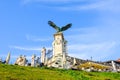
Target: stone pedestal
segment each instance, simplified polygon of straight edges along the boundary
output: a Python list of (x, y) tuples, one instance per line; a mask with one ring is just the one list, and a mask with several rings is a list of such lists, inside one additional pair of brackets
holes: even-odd
[(65, 68), (66, 64), (66, 60), (67, 52), (66, 47), (67, 41), (65, 40), (62, 32), (61, 32), (54, 34), (54, 40), (52, 44), (53, 48), (53, 56), (51, 60), (49, 61), (48, 62), (48, 66), (50, 66), (60, 68)]

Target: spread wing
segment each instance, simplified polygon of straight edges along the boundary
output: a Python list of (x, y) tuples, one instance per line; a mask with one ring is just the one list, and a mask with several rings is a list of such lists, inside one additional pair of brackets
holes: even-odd
[(68, 25), (62, 27), (61, 30), (61, 31), (65, 31), (66, 30), (72, 26), (71, 22), (70, 24), (66, 24)]
[(60, 28), (55, 25), (52, 21), (48, 21), (48, 24), (58, 31), (59, 31)]

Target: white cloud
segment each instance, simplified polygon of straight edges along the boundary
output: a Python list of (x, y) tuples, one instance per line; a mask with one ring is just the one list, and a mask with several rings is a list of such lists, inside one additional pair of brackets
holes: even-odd
[[(100, 10), (104, 11), (102, 10), (107, 11), (120, 12), (120, 4), (119, 6), (120, 0), (23, 0), (24, 5), (25, 4), (30, 3), (35, 3), (33, 2), (39, 3), (40, 6), (42, 4), (42, 5), (46, 5), (47, 8), (49, 6), (49, 8), (60, 10), (74, 11), (89, 10), (97, 10), (102, 11)], [(54, 5), (57, 3), (58, 4), (63, 4), (61, 5)], [(47, 4), (43, 4), (44, 3), (48, 3)], [(52, 5), (49, 5), (50, 4), (52, 3)], [(53, 5), (55, 6), (52, 6)]]
[(34, 36), (30, 35), (26, 35), (27, 40), (33, 41), (37, 42), (35, 41), (42, 41), (43, 42), (52, 40), (52, 38), (46, 37), (46, 38)]
[[(8, 46), (11, 48), (20, 50), (31, 51), (41, 51), (42, 47), (28, 47), (16, 46)], [(49, 47), (44, 47), (47, 49), (52, 49)]]
[(73, 5), (61, 7), (58, 7), (59, 9), (64, 10), (83, 10), (96, 9), (102, 7), (104, 7), (107, 3), (104, 1), (97, 1), (99, 2), (95, 2), (83, 5)]
[(72, 45), (68, 46), (69, 52), (70, 55), (73, 56), (84, 59), (90, 59), (91, 55), (94, 59), (95, 60), (102, 60), (106, 58), (104, 57), (109, 57), (110, 55), (114, 53), (113, 50), (116, 46), (116, 42), (112, 41), (114, 42), (107, 42), (92, 44), (80, 44)]
[(41, 47), (35, 48), (34, 47), (32, 48), (25, 47), (17, 46), (10, 46), (10, 48), (12, 48), (22, 50), (31, 51), (35, 50), (33, 51), (40, 51), (41, 49)]
[(94, 49), (94, 51), (103, 50), (108, 50), (114, 46), (115, 46), (116, 43), (114, 42), (103, 42), (103, 43), (89, 44), (81, 44), (71, 45), (67, 47), (71, 50), (77, 51), (80, 50), (80, 51), (89, 50), (87, 51), (92, 50)]
[(54, 7), (54, 8), (62, 10), (69, 10), (67, 11), (71, 10), (69, 11), (75, 11), (88, 10), (92, 10), (105, 11), (119, 12), (120, 12), (120, 4), (119, 6), (120, 1), (118, 0), (102, 0), (96, 1), (92, 0), (94, 1), (89, 2), (91, 1), (83, 1), (88, 4), (80, 4), (82, 3), (76, 4), (71, 4), (73, 5), (69, 4), (71, 5), (62, 6), (58, 6)]
[(57, 3), (55, 2), (59, 3), (61, 2), (62, 3), (69, 3), (74, 2), (78, 2), (87, 1), (85, 0), (22, 0), (27, 3), (30, 2), (48, 2), (46, 3), (52, 2)]
[[(117, 26), (113, 26), (115, 27), (108, 25), (110, 26), (106, 25), (101, 26), (103, 27), (94, 27), (80, 28), (71, 30), (71, 32), (69, 33), (75, 32), (77, 32), (71, 35), (66, 35), (65, 38), (67, 39), (68, 43), (68, 52), (70, 56), (71, 54), (71, 56), (80, 58), (85, 59), (90, 59), (91, 55), (92, 56), (94, 60), (103, 61), (103, 60), (116, 59), (110, 56), (117, 55), (118, 55), (117, 48), (119, 48), (120, 38), (119, 39), (118, 34), (120, 34), (119, 30), (120, 28)], [(83, 33), (80, 33), (81, 32)]]

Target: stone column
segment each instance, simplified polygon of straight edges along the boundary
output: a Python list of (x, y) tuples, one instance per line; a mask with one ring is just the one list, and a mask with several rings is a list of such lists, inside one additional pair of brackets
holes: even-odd
[(55, 57), (59, 55), (63, 55), (64, 47), (64, 40), (63, 33), (58, 33), (54, 34), (53, 49), (53, 56)]
[(2, 63), (2, 58), (0, 58), (0, 63)]
[(76, 65), (77, 64), (75, 56), (74, 58), (73, 65)]
[(41, 63), (45, 64), (45, 60), (46, 52), (46, 48), (44, 46), (41, 51)]
[(116, 68), (114, 61), (111, 61), (113, 69), (113, 72), (116, 72), (117, 71)]
[(40, 65), (40, 59), (41, 58), (37, 57), (36, 62), (36, 67), (39, 67)]
[(45, 65), (49, 64), (48, 63), (48, 57), (46, 55), (45, 61)]
[(66, 69), (67, 68), (66, 61), (67, 63), (66, 59), (66, 56), (67, 55), (63, 54), (63, 68)]
[(35, 54), (32, 55), (31, 66), (34, 67), (36, 66), (36, 63), (35, 58), (36, 58)]
[(10, 52), (9, 52), (7, 57), (6, 60), (6, 64), (9, 64), (10, 56)]

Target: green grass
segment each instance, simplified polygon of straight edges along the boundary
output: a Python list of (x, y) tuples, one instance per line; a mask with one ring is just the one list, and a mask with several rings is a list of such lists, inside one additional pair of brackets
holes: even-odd
[(41, 68), (25, 67), (14, 65), (10, 65), (0, 64), (0, 80), (120, 80), (120, 73), (104, 72), (92, 72), (78, 71), (70, 70), (56, 69), (43, 67)]

